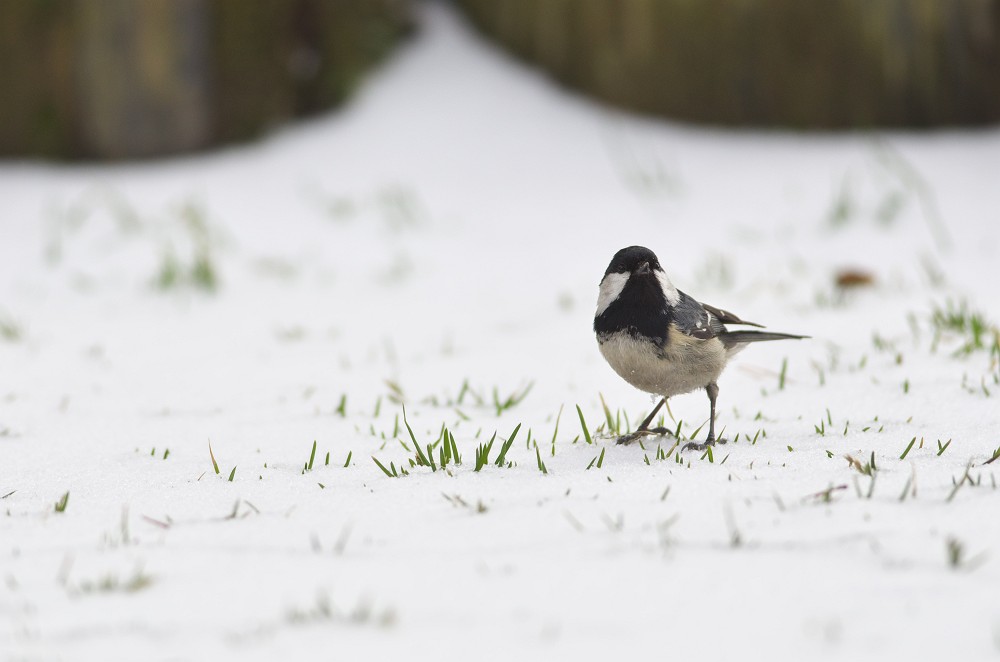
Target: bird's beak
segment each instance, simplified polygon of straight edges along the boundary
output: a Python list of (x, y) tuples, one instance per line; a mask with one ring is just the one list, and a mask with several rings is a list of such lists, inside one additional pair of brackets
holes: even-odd
[(650, 267), (648, 262), (643, 262), (636, 271), (636, 274), (641, 275), (646, 275), (651, 273)]

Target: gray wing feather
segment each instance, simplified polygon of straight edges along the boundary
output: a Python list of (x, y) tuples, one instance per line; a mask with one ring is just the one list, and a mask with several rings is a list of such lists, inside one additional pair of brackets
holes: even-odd
[(771, 332), (751, 331), (742, 330), (740, 331), (728, 332), (719, 334), (718, 339), (728, 348), (729, 348), (754, 342), (765, 341), (791, 339), (805, 339), (810, 337), (808, 336)]
[(678, 330), (687, 335), (697, 338), (706, 340), (715, 337), (720, 333), (725, 331), (725, 327), (696, 300), (683, 292), (679, 292), (679, 301), (674, 307), (671, 321), (675, 324)]
[(743, 320), (736, 315), (728, 311), (706, 304), (702, 303), (701, 306), (722, 323), (741, 325), (745, 325), (763, 328), (763, 325)]

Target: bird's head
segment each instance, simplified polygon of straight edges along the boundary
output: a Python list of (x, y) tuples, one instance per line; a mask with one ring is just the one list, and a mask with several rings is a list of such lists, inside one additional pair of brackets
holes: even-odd
[(652, 276), (654, 271), (663, 271), (656, 256), (650, 249), (640, 246), (631, 246), (619, 250), (612, 259), (605, 273), (605, 277), (612, 273), (645, 276)]
[(653, 306), (657, 305), (661, 307), (676, 304), (679, 299), (679, 295), (662, 268), (656, 255), (650, 249), (640, 246), (631, 246), (619, 250), (612, 259), (601, 282), (597, 307), (596, 316), (600, 316), (616, 301), (625, 298), (630, 305)]

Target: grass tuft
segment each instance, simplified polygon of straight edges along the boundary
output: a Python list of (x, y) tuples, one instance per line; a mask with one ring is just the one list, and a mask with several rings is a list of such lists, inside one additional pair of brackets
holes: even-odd
[(962, 345), (953, 353), (957, 356), (968, 355), (976, 351), (991, 349), (995, 348), (1000, 341), (1000, 328), (988, 321), (982, 313), (971, 309), (967, 301), (955, 302), (949, 299), (943, 306), (935, 306), (931, 316), (931, 323), (937, 337), (946, 332), (958, 334), (962, 340)]
[(495, 431), (487, 444), (481, 444), (477, 447), (476, 454), (476, 465), (474, 471), (478, 472), (489, 463), (489, 455), (496, 437), (496, 433)]
[(505, 411), (512, 408), (524, 400), (532, 389), (534, 382), (530, 382), (525, 388), (520, 391), (516, 391), (510, 394), (506, 399), (502, 400), (500, 398), (498, 389), (494, 387), (492, 394), (493, 396), (493, 404), (498, 417)]

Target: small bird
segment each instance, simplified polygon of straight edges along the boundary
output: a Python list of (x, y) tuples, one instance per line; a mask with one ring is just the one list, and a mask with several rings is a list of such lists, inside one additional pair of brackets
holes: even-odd
[(594, 328), (601, 353), (615, 372), (635, 388), (663, 397), (635, 432), (617, 438), (617, 444), (629, 443), (645, 435), (670, 433), (664, 428), (648, 428), (654, 416), (670, 397), (704, 388), (709, 398), (710, 415), (708, 436), (704, 444), (688, 443), (682, 450), (694, 449), (701, 450), (716, 443), (714, 422), (718, 389), (717, 381), (730, 358), (750, 343), (759, 341), (808, 338), (804, 336), (751, 330), (728, 330), (725, 324), (762, 327), (762, 325), (746, 321), (727, 311), (700, 302), (673, 286), (652, 250), (639, 245), (620, 249), (612, 259), (601, 282), (594, 321)]

